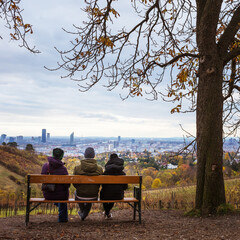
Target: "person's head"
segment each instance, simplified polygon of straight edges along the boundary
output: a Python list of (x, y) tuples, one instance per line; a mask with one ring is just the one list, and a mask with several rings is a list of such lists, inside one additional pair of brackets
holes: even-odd
[(110, 159), (114, 159), (119, 157), (118, 156), (116, 153), (112, 153), (110, 156)]
[(59, 148), (55, 148), (54, 150), (53, 148), (53, 153), (52, 154), (55, 159), (60, 160), (63, 158), (64, 152), (63, 150)]
[(89, 148), (86, 148), (84, 155), (85, 158), (94, 158), (95, 156), (95, 152), (93, 148), (91, 147), (87, 147)]
[(118, 157), (119, 156), (115, 153), (112, 153), (110, 156), (110, 158), (108, 162), (106, 163), (105, 167), (107, 167), (109, 165), (114, 164), (119, 166), (123, 166), (124, 164), (124, 160)]

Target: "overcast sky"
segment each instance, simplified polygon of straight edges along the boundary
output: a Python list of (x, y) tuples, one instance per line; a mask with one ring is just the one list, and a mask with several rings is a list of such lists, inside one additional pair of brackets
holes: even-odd
[[(112, 136), (133, 137), (180, 137), (185, 134), (180, 128), (179, 123), (188, 131), (195, 135), (195, 114), (170, 114), (170, 111), (175, 105), (158, 100), (153, 102), (139, 97), (122, 101), (119, 96), (121, 89), (109, 92), (100, 84), (85, 93), (79, 92), (77, 83), (67, 79), (60, 79), (61, 72), (49, 72), (43, 66), (55, 67), (59, 57), (54, 48), (66, 49), (71, 37), (64, 32), (61, 28), (72, 29), (72, 24), (80, 25), (83, 19), (81, 8), (74, 0), (65, 1), (61, 0), (43, 0), (39, 1), (23, 0), (25, 22), (33, 24), (34, 35), (28, 38), (30, 45), (35, 45), (42, 53), (34, 55), (23, 48), (19, 48), (17, 43), (10, 40), (8, 29), (3, 27), (3, 22), (1, 18), (0, 34), (3, 38), (0, 42), (0, 89), (0, 134), (4, 133), (10, 136), (22, 135), (27, 136), (39, 136), (43, 127), (53, 136), (68, 136), (74, 131), (76, 136)], [(130, 14), (121, 12), (121, 16), (128, 22)], [(122, 1), (118, 2), (120, 9), (127, 9)]]

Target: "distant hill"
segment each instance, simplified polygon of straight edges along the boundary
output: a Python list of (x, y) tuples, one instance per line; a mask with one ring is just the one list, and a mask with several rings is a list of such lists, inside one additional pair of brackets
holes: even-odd
[(12, 191), (16, 190), (19, 186), (24, 185), (25, 180), (25, 176), (29, 173), (40, 173), (42, 165), (47, 161), (47, 157), (43, 155), (38, 155), (33, 152), (24, 150), (20, 150), (16, 148), (8, 146), (0, 146), (0, 189), (3, 190), (12, 190)]

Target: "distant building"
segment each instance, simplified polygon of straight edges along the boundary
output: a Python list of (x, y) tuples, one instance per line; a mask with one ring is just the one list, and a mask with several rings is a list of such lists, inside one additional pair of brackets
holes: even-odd
[(3, 143), (6, 139), (7, 134), (6, 136), (6, 134), (2, 134), (1, 137), (1, 143)]
[(7, 142), (14, 142), (15, 140), (15, 138), (13, 137), (9, 137), (9, 141)]
[(46, 129), (42, 129), (42, 142), (45, 143), (46, 143)]
[(121, 136), (118, 136), (118, 142), (122, 141), (121, 140)]
[(114, 141), (113, 144), (114, 144), (114, 148), (120, 147), (119, 146), (119, 141)]
[(74, 132), (72, 132), (70, 136), (70, 145), (74, 145)]
[(108, 147), (108, 151), (111, 152), (113, 150), (114, 146), (114, 144), (109, 144)]
[(167, 169), (175, 169), (179, 166), (171, 164), (167, 164)]
[(135, 139), (132, 139), (131, 142), (133, 145), (135, 143)]
[(17, 136), (17, 143), (19, 143), (23, 142), (23, 136)]
[(47, 133), (47, 141), (51, 140), (50, 139), (50, 133)]

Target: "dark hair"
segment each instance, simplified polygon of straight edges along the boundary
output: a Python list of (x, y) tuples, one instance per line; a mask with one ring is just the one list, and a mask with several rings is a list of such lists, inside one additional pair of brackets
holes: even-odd
[(64, 152), (63, 150), (59, 148), (55, 148), (54, 150), (53, 148), (53, 157), (56, 159), (61, 160), (63, 158)]
[(114, 153), (110, 155), (110, 159), (109, 160), (106, 164), (105, 167), (109, 165), (114, 164), (119, 166), (123, 166), (124, 164), (124, 160), (118, 157), (119, 156), (115, 153)]

